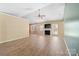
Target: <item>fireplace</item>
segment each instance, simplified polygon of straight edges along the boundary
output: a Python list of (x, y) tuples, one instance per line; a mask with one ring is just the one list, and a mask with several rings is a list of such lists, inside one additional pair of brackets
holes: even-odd
[(50, 30), (45, 30), (45, 35), (50, 35)]

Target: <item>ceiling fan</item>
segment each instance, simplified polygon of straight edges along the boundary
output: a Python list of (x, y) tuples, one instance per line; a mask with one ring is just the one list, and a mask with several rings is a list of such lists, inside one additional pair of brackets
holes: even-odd
[(42, 15), (40, 11), (40, 9), (38, 9), (39, 13), (38, 16), (40, 19), (44, 19), (46, 16), (47, 15)]

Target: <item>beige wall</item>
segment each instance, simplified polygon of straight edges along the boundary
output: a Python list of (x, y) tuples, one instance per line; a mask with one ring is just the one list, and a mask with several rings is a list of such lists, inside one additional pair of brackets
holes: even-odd
[(0, 43), (14, 40), (24, 38), (29, 36), (29, 21), (25, 19), (13, 16), (5, 14), (0, 12)]
[[(0, 17), (0, 40), (2, 38), (1, 31), (1, 25), (2, 19)], [(1, 15), (0, 14), (0, 16), (1, 16)]]
[(29, 26), (35, 25), (37, 29), (36, 28), (35, 32), (30, 32), (33, 33), (37, 32), (35, 33), (42, 34), (43, 34), (43, 30), (44, 26), (45, 23), (54, 24), (58, 24), (59, 28), (58, 26), (58, 34), (59, 32), (58, 36), (60, 37), (64, 37), (64, 20), (60, 20), (58, 21), (48, 21), (41, 23), (32, 24)]
[(48, 23), (54, 24), (58, 24), (58, 34), (59, 32), (58, 36), (60, 37), (64, 37), (64, 20), (59, 20), (61, 21), (53, 21)]

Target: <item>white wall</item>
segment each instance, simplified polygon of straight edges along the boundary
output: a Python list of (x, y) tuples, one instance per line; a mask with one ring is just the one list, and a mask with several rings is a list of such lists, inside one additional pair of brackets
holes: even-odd
[(20, 18), (13, 16), (5, 14), (0, 12), (0, 43), (14, 40), (24, 38), (29, 36), (29, 21), (25, 19)]

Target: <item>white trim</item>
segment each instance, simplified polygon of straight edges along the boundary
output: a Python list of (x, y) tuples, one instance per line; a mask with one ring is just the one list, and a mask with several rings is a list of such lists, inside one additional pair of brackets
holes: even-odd
[(68, 53), (70, 57), (71, 55), (71, 54), (66, 42), (64, 38), (64, 40)]
[(3, 43), (5, 43), (17, 40), (22, 39), (27, 37), (23, 37), (21, 38), (12, 39), (0, 42), (0, 44)]

